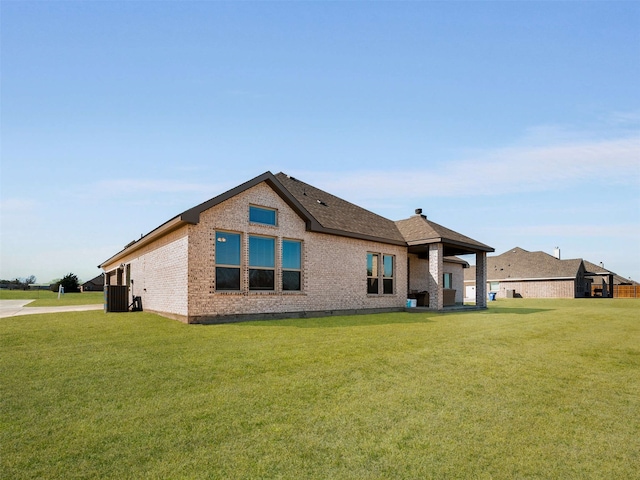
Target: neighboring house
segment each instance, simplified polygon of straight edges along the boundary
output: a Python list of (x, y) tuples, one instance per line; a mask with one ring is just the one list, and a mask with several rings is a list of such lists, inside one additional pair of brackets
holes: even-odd
[[(530, 252), (519, 247), (515, 247), (499, 255), (487, 257), (487, 291), (495, 293), (497, 298), (519, 297), (528, 298), (581, 298), (591, 296), (594, 279), (598, 281), (606, 277), (605, 283), (610, 285), (615, 274), (605, 269), (580, 259), (572, 259), (564, 260), (560, 259), (560, 250), (556, 249), (553, 256), (542, 251)], [(465, 272), (465, 290), (467, 295), (473, 292), (476, 285), (473, 266)], [(602, 296), (611, 296), (613, 290), (605, 288)]]
[[(622, 289), (615, 288), (619, 286), (629, 286), (636, 287), (640, 284), (629, 278), (625, 278), (608, 270), (601, 264), (597, 265), (584, 259), (583, 261), (586, 269), (589, 273), (592, 280), (591, 291), (591, 296), (598, 296), (609, 297), (616, 290), (622, 290)], [(634, 295), (635, 296), (635, 289), (633, 289)]]
[(105, 275), (101, 274), (86, 282), (81, 285), (81, 292), (90, 291), (103, 291), (104, 287), (104, 276)]
[[(452, 291), (462, 300), (464, 261), (453, 256), (474, 254), (479, 285), (485, 285), (486, 253), (495, 251), (490, 247), (428, 220), (419, 210), (411, 218), (395, 222), (373, 213), (287, 175), (267, 172), (173, 218), (125, 248), (100, 265), (105, 272), (107, 285), (127, 286), (129, 299), (140, 296), (144, 309), (189, 323), (213, 323), (258, 318), (300, 317), (341, 313), (395, 311), (404, 309), (409, 293), (428, 292), (428, 307), (441, 311), (448, 302), (444, 296)], [(475, 300), (479, 308), (486, 308), (486, 292), (481, 287)]]

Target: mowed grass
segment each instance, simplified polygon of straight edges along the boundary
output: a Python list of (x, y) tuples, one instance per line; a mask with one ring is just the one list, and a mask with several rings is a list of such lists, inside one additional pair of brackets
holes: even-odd
[(211, 326), (190, 326), (143, 312), (119, 314), (88, 312), (13, 317), (0, 321), (0, 477), (8, 479), (33, 478), (216, 478), (227, 479), (282, 478), (288, 479), (567, 478), (619, 479), (638, 478), (640, 461), (640, 302), (636, 300), (517, 300), (492, 301), (487, 311), (443, 314), (405, 313), (260, 322)]
[(98, 292), (68, 293), (62, 294), (58, 300), (58, 293), (47, 290), (0, 290), (0, 300), (8, 300), (33, 299), (34, 301), (28, 304), (27, 307), (71, 306), (72, 305), (87, 305), (104, 303), (104, 292)]

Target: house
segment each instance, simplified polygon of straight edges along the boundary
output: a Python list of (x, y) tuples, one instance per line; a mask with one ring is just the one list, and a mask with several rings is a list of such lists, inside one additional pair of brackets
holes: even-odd
[[(614, 296), (618, 297), (627, 296), (637, 298), (637, 288), (640, 284), (632, 279), (623, 277), (605, 268), (602, 262), (598, 265), (583, 259), (586, 270), (590, 273), (592, 281), (591, 288), (591, 295), (605, 297)], [(630, 291), (634, 294), (629, 295)]]
[[(444, 310), (452, 291), (462, 300), (464, 262), (457, 255), (475, 255), (478, 284), (484, 285), (486, 254), (495, 250), (488, 246), (428, 220), (420, 210), (408, 219), (394, 222), (285, 174), (267, 172), (172, 218), (99, 265), (105, 272), (106, 285), (126, 287), (129, 301), (139, 296), (144, 309), (188, 323), (214, 323), (252, 319), (312, 316), (343, 313), (396, 311), (405, 309), (409, 293), (427, 292), (429, 309)], [(476, 297), (476, 307), (486, 308), (486, 293), (482, 287)]]
[(81, 285), (81, 292), (92, 291), (103, 291), (104, 287), (104, 276), (105, 275), (101, 274), (86, 282)]
[[(578, 258), (564, 260), (560, 259), (560, 251), (557, 247), (553, 255), (539, 251), (531, 252), (519, 247), (515, 247), (499, 255), (487, 257), (487, 291), (495, 293), (497, 298), (521, 297), (526, 298), (581, 298), (591, 296), (594, 278), (601, 279), (606, 277), (606, 284), (611, 285), (614, 273)], [(465, 274), (465, 289), (466, 295), (472, 294), (476, 285), (473, 266)], [(614, 291), (605, 289), (604, 296), (610, 296)]]

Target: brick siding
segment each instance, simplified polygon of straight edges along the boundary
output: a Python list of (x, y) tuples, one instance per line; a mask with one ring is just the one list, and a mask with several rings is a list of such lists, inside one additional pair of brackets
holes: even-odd
[[(129, 295), (141, 296), (144, 309), (186, 322), (224, 321), (245, 316), (329, 313), (344, 311), (386, 311), (404, 308), (407, 296), (407, 257), (411, 263), (411, 290), (431, 290), (443, 279), (433, 280), (434, 271), (427, 260), (421, 260), (415, 255), (408, 256), (407, 247), (307, 231), (305, 223), (267, 183), (260, 183), (200, 213), (198, 224), (183, 224), (130, 254), (104, 267), (106, 272), (113, 272), (122, 264), (129, 265), (133, 284)], [(248, 243), (250, 234), (274, 237), (276, 248), (275, 291), (249, 291)], [(216, 291), (216, 234), (218, 230), (241, 234), (241, 287), (239, 291)], [(367, 295), (367, 256), (368, 252), (395, 256), (394, 294)], [(302, 241), (302, 288), (300, 292), (282, 291), (281, 247), (284, 239)], [(249, 222), (249, 205), (271, 208), (277, 210), (277, 227)], [(452, 272), (457, 302), (463, 302), (463, 272), (462, 265), (445, 263), (440, 272)], [(441, 256), (442, 246), (433, 246)], [(118, 277), (110, 274), (111, 280)]]
[[(304, 221), (266, 184), (259, 184), (202, 213), (198, 224), (189, 226), (189, 315), (192, 321), (202, 321), (218, 316), (223, 316), (315, 311), (384, 308), (400, 308), (405, 305), (406, 295), (406, 248), (337, 236), (311, 232), (307, 232)], [(215, 230), (231, 231), (242, 234), (243, 264), (241, 268), (241, 290), (237, 292), (217, 292), (215, 286)], [(274, 237), (276, 241), (276, 291), (248, 291), (248, 267), (246, 263), (248, 252), (248, 236), (253, 234)], [(376, 252), (395, 255), (395, 295), (366, 295), (366, 252)], [(281, 243), (283, 239), (302, 240), (302, 292), (281, 292)], [(249, 204), (276, 209), (278, 213), (278, 223), (277, 227), (250, 223), (248, 217)]]
[[(420, 259), (417, 255), (409, 254), (409, 269), (410, 273), (409, 286), (409, 291), (418, 292), (428, 291), (429, 287), (429, 259)], [(464, 267), (460, 264), (443, 261), (443, 273), (452, 273), (452, 286), (456, 291), (455, 299), (456, 303), (463, 303), (464, 299)]]
[[(143, 309), (166, 314), (184, 320), (188, 315), (187, 293), (188, 289), (188, 227), (183, 227), (166, 235), (115, 263), (104, 267), (105, 271), (111, 271), (123, 263), (131, 265), (131, 277), (133, 284), (130, 290), (130, 297), (134, 295), (142, 298)], [(115, 277), (110, 275), (112, 282)], [(123, 277), (123, 283), (127, 280)]]
[[(524, 298), (576, 298), (575, 280), (547, 280), (545, 281), (528, 281), (500, 282), (499, 290), (496, 295), (497, 298), (506, 298), (507, 295), (506, 290), (515, 290), (516, 294), (520, 295)], [(489, 290), (489, 285), (487, 282), (487, 290)]]

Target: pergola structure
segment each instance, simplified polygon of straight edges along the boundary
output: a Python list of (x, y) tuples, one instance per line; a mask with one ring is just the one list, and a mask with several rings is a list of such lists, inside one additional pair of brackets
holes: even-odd
[[(607, 270), (602, 271), (588, 272), (583, 273), (585, 277), (600, 277), (602, 280), (602, 298), (614, 298), (614, 276), (616, 275), (612, 272)], [(605, 282), (605, 276), (609, 280)]]
[(417, 254), (420, 259), (428, 259), (429, 265), (429, 280), (428, 284), (429, 300), (429, 309), (444, 310), (443, 277), (443, 269), (444, 257), (474, 254), (476, 261), (476, 308), (486, 308), (487, 304), (486, 284), (487, 280), (487, 253), (496, 251), (493, 248), (429, 220), (418, 208), (415, 215), (407, 219), (396, 222), (399, 229), (405, 238), (408, 246), (408, 254)]

